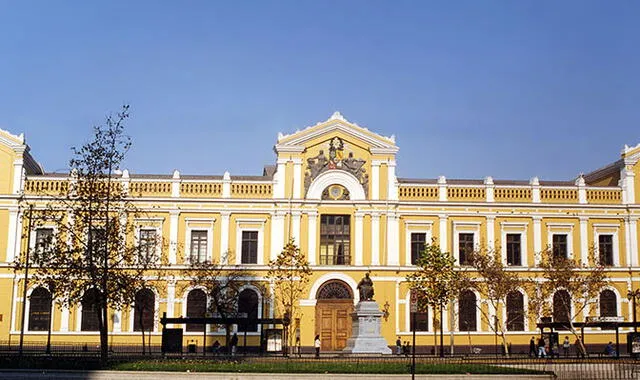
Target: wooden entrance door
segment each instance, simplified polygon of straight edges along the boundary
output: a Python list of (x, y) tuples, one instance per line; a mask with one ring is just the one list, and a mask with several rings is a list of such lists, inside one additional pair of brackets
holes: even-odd
[(320, 336), (321, 342), (321, 351), (333, 351), (342, 350), (346, 345), (346, 341), (351, 335), (352, 326), (351, 315), (353, 304), (351, 300), (318, 300), (316, 307), (316, 330)]

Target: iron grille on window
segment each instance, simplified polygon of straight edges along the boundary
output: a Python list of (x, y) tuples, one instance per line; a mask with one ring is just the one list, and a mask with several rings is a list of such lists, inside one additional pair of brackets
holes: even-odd
[(470, 290), (466, 290), (461, 292), (458, 300), (459, 304), (459, 331), (477, 331), (476, 310), (476, 297), (474, 293)]
[(341, 281), (337, 280), (326, 283), (322, 286), (318, 292), (317, 299), (354, 299), (348, 286)]
[(506, 246), (507, 260), (507, 264), (511, 266), (521, 266), (521, 234), (506, 234)]
[(506, 301), (507, 315), (507, 323), (506, 323), (508, 331), (524, 331), (524, 301), (522, 293), (518, 291), (513, 291), (508, 293)]
[[(248, 319), (258, 319), (258, 296), (256, 292), (249, 289), (245, 289), (239, 294), (238, 307), (238, 313), (246, 313)], [(254, 323), (255, 324), (238, 324), (238, 332), (258, 332), (258, 325)]]
[(325, 265), (350, 265), (350, 219), (349, 215), (321, 215), (320, 246), (320, 264)]
[(605, 234), (607, 235), (599, 235), (599, 252), (600, 264), (606, 266), (613, 266), (614, 262), (613, 242), (613, 235)]
[(554, 234), (552, 238), (552, 248), (553, 256), (557, 258), (567, 258), (567, 234)]
[(190, 253), (190, 258), (191, 262), (202, 262), (206, 260), (207, 254), (207, 231), (199, 230), (191, 230)]
[(135, 294), (134, 313), (134, 331), (143, 331), (152, 331), (154, 327), (155, 311), (155, 294), (149, 289), (141, 289)]
[(617, 308), (617, 299), (616, 295), (612, 290), (606, 289), (601, 292), (599, 297), (600, 309), (600, 317), (618, 317)]
[(458, 235), (459, 247), (459, 257), (460, 265), (470, 265), (470, 257), (473, 251), (474, 247), (474, 233), (461, 233)]
[(50, 325), (51, 307), (51, 295), (49, 291), (41, 286), (31, 292), (29, 308), (29, 331), (47, 331)]
[[(207, 298), (205, 292), (199, 289), (195, 289), (190, 291), (187, 297), (186, 317), (205, 317), (207, 304)], [(204, 324), (195, 324), (188, 323), (186, 326), (186, 331), (191, 332), (197, 331), (202, 332), (204, 331)]]
[(420, 255), (424, 249), (426, 241), (426, 233), (411, 233), (411, 264), (416, 265), (420, 256)]
[(258, 231), (242, 231), (242, 241), (241, 262), (244, 264), (257, 264), (258, 233)]

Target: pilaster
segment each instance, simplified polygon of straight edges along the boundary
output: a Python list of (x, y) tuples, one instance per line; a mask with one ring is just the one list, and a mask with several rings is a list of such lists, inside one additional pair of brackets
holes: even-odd
[(439, 201), (444, 202), (448, 201), (447, 200), (447, 186), (446, 177), (444, 176), (440, 176), (437, 181), (438, 185), (438, 195)]
[(542, 217), (537, 215), (532, 216), (533, 222), (533, 239), (534, 253), (533, 251), (534, 257), (534, 266), (538, 266), (540, 259), (540, 254), (542, 250), (542, 238), (541, 221)]
[(177, 264), (178, 232), (178, 226), (180, 211), (176, 210), (170, 210), (169, 237), (169, 255), (168, 259), (170, 264)]
[(439, 240), (440, 248), (441, 252), (448, 252), (448, 218), (446, 214), (440, 214), (439, 217)]
[(380, 219), (380, 215), (377, 213), (372, 213), (371, 216), (371, 265), (380, 265), (380, 225), (379, 223)]
[(392, 266), (399, 266), (399, 241), (398, 237), (399, 233), (399, 228), (398, 219), (395, 211), (387, 212), (387, 265)]
[[(316, 249), (317, 241), (316, 243), (317, 231), (317, 222), (318, 212), (314, 210), (307, 212), (308, 228), (308, 240), (307, 259), (310, 265), (316, 265)], [(356, 238), (356, 250), (358, 244)]]
[(354, 266), (363, 266), (363, 241), (364, 237), (363, 230), (363, 221), (364, 213), (356, 211), (355, 215), (354, 234), (355, 232), (354, 250), (355, 248), (354, 259)]
[(588, 265), (588, 253), (589, 249), (588, 244), (588, 217), (579, 217), (580, 237), (580, 243), (581, 257), (581, 261), (583, 265)]
[(294, 158), (293, 161), (293, 199), (301, 199), (301, 190), (303, 186), (302, 181), (302, 158)]
[[(220, 247), (221, 263), (226, 266), (229, 262), (229, 256), (228, 258), (229, 250), (229, 235), (230, 211), (222, 211), (221, 214), (221, 224), (220, 231), (221, 229), (220, 242)], [(212, 253), (208, 251), (207, 255), (211, 255)]]
[(370, 196), (372, 200), (379, 200), (380, 178), (380, 166), (381, 162), (378, 160), (371, 160), (371, 191)]

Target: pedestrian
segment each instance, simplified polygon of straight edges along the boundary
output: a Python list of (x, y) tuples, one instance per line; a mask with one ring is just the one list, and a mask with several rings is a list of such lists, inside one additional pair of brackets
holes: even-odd
[(570, 341), (568, 336), (565, 336), (565, 338), (562, 345), (565, 357), (569, 357), (568, 356), (570, 345)]
[(238, 342), (238, 338), (237, 333), (234, 333), (232, 337), (230, 342), (231, 350), (231, 356), (235, 356), (236, 354)]
[(319, 358), (320, 354), (321, 343), (319, 334), (318, 336), (317, 334), (314, 339), (315, 357), (318, 358)]
[(400, 337), (397, 337), (396, 344), (396, 353), (397, 355), (401, 355), (402, 351), (402, 343)]
[(609, 342), (605, 348), (605, 353), (609, 356), (616, 356), (616, 352), (615, 349), (614, 349), (611, 341), (609, 341)]
[(585, 357), (585, 353), (584, 348), (580, 339), (581, 338), (576, 338), (574, 345), (576, 349), (576, 356), (580, 358), (584, 358)]
[(539, 341), (538, 342), (538, 357), (540, 358), (544, 358), (548, 355), (546, 355), (545, 347), (546, 343), (543, 337), (540, 337)]
[(216, 340), (213, 345), (212, 348), (212, 352), (215, 356), (216, 355), (219, 353), (220, 349), (220, 344), (218, 340)]
[(529, 357), (537, 357), (537, 351), (536, 347), (535, 338), (533, 337), (531, 337), (531, 339), (529, 343)]
[(410, 348), (409, 341), (405, 341), (405, 343), (403, 347), (403, 351), (405, 355), (406, 356), (408, 357), (410, 352)]

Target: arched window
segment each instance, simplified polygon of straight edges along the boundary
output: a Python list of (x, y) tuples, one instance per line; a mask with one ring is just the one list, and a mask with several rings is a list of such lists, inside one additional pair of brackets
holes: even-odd
[(29, 317), (29, 331), (47, 331), (50, 325), (51, 309), (51, 293), (46, 289), (42, 287), (39, 287), (32, 291), (30, 298)]
[(155, 295), (153, 291), (149, 289), (141, 289), (135, 294), (134, 311), (134, 331), (153, 331), (155, 316)]
[(343, 282), (339, 280), (334, 280), (336, 281), (331, 281), (324, 284), (322, 286), (318, 291), (316, 299), (320, 300), (329, 299), (354, 299), (349, 286)]
[(612, 290), (606, 289), (601, 292), (599, 297), (600, 311), (600, 317), (618, 317), (617, 306), (617, 296)]
[(571, 298), (569, 294), (566, 290), (559, 290), (554, 294), (553, 299), (553, 318), (554, 322), (563, 322), (568, 323), (572, 312), (571, 307)]
[(475, 293), (469, 290), (465, 290), (460, 293), (458, 302), (459, 312), (459, 331), (477, 331), (476, 308), (476, 302), (477, 302)]
[[(190, 291), (187, 297), (186, 317), (205, 317), (207, 304), (207, 298), (205, 292), (199, 289), (195, 289)], [(204, 324), (186, 324), (186, 331), (204, 331)]]
[[(249, 289), (245, 289), (239, 294), (238, 307), (238, 313), (246, 313), (248, 319), (254, 319), (258, 318), (258, 301), (259, 303), (258, 294), (253, 290)], [(238, 329), (239, 332), (258, 332), (258, 325), (256, 324), (243, 325), (239, 324)]]
[(99, 301), (99, 293), (97, 289), (93, 288), (86, 291), (81, 301), (82, 307), (81, 331), (98, 331), (99, 329), (100, 308)]
[(518, 291), (513, 291), (508, 294), (506, 299), (507, 317), (506, 325), (508, 331), (524, 331), (524, 299), (522, 293)]

